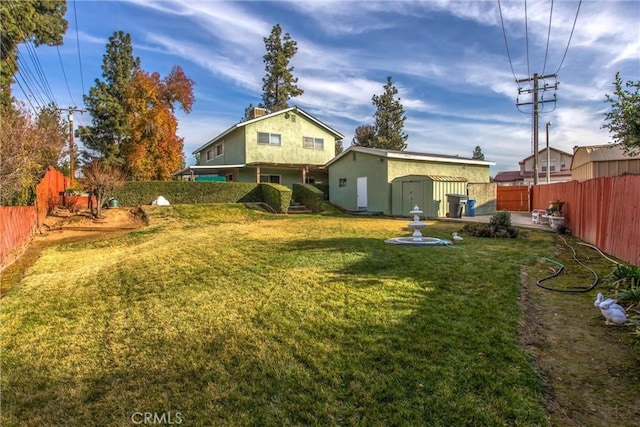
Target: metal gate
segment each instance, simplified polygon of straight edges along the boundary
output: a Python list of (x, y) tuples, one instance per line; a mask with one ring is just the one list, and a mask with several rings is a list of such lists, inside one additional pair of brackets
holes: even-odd
[(531, 210), (531, 206), (529, 186), (497, 186), (497, 204), (496, 208), (499, 212), (501, 210), (516, 211), (523, 211), (528, 212)]

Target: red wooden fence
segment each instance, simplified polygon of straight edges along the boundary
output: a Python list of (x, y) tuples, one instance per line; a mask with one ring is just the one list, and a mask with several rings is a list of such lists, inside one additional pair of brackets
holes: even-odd
[(560, 200), (565, 202), (562, 212), (568, 226), (577, 237), (586, 242), (595, 245), (602, 251), (634, 265), (640, 265), (640, 175), (627, 175), (623, 176), (598, 178), (582, 182), (575, 181), (533, 186), (533, 209), (547, 208), (550, 201)]
[(522, 211), (527, 212), (531, 210), (529, 188), (528, 186), (497, 186), (497, 192), (496, 196), (497, 200), (496, 207), (498, 211), (504, 210), (513, 211)]
[(0, 226), (2, 231), (0, 234), (0, 270), (5, 266), (13, 262), (19, 254), (17, 251), (25, 246), (31, 239), (37, 228), (37, 214), (35, 206), (2, 206), (0, 209)]
[(36, 187), (36, 201), (35, 206), (6, 206), (0, 207), (0, 271), (14, 260), (18, 252), (29, 243), (31, 239), (44, 219), (54, 206), (61, 204), (62, 200), (60, 194), (65, 190), (69, 180), (53, 167), (49, 167), (43, 178)]

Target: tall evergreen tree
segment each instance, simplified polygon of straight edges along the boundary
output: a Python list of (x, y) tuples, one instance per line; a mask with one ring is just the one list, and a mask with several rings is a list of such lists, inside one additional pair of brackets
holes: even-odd
[(88, 153), (87, 157), (92, 157), (95, 153), (106, 161), (118, 164), (123, 164), (123, 160), (120, 150), (121, 145), (125, 143), (130, 134), (125, 107), (128, 88), (134, 73), (140, 69), (140, 58), (134, 58), (130, 35), (118, 30), (110, 37), (106, 47), (106, 53), (103, 57), (102, 75), (105, 81), (95, 80), (95, 84), (84, 98), (85, 105), (92, 118), (92, 126), (80, 127), (77, 133), (86, 148), (92, 151)]
[(375, 126), (369, 124), (365, 124), (360, 126), (356, 128), (354, 137), (351, 144), (352, 146), (373, 147), (375, 143), (376, 131)]
[(19, 44), (29, 41), (33, 42), (36, 46), (43, 45), (63, 45), (63, 36), (66, 32), (69, 23), (64, 18), (66, 11), (66, 0), (22, 0), (20, 1), (0, 1), (0, 105), (4, 111), (11, 106), (11, 94), (10, 87), (14, 76), (18, 70), (17, 53), (17, 48)]
[(384, 86), (384, 93), (381, 95), (373, 95), (372, 102), (377, 109), (374, 115), (376, 133), (373, 146), (377, 148), (395, 150), (405, 150), (407, 145), (406, 140), (409, 136), (403, 132), (403, 128), (406, 117), (399, 97), (396, 99), (398, 92), (397, 88), (393, 84), (391, 75), (387, 77), (387, 82)]
[(605, 124), (601, 127), (608, 129), (612, 137), (614, 143), (621, 143), (624, 151), (627, 156), (633, 156), (640, 153), (640, 81), (628, 81), (624, 83), (618, 72), (613, 83), (615, 90), (613, 96), (606, 94), (606, 102), (611, 103), (611, 111), (605, 113)]
[(485, 157), (480, 146), (476, 146), (473, 152), (472, 159), (477, 160), (485, 160)]
[(294, 67), (289, 65), (290, 59), (297, 53), (297, 42), (291, 39), (289, 32), (282, 36), (282, 30), (279, 24), (273, 27), (269, 37), (264, 38), (266, 53), (263, 58), (264, 59), (266, 75), (263, 78), (263, 93), (262, 98), (264, 107), (273, 112), (288, 108), (288, 101), (292, 98), (303, 94), (303, 90), (297, 87), (298, 78), (293, 76)]

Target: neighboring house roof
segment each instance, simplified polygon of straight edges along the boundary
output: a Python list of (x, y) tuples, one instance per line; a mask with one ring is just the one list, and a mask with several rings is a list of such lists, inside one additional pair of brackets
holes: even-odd
[(485, 165), (495, 165), (495, 163), (486, 161), (460, 157), (436, 154), (402, 151), (381, 149), (357, 146), (351, 146), (335, 157), (326, 164), (327, 167), (337, 161), (337, 160), (351, 152), (360, 152), (369, 154), (390, 159), (410, 160), (419, 161), (433, 161), (451, 163)]
[(293, 111), (305, 117), (334, 135), (338, 139), (344, 139), (344, 136), (337, 131), (322, 122), (297, 106), (294, 106), (262, 116), (253, 119), (240, 122), (232, 126), (203, 145), (191, 153), (196, 154), (204, 149), (208, 146), (214, 144), (221, 139), (233, 131), (249, 124), (264, 120), (283, 114), (289, 113)]
[[(561, 150), (556, 149), (552, 147), (548, 147), (550, 151), (554, 151), (570, 157), (574, 155), (573, 154), (565, 152)], [(531, 154), (531, 155), (521, 160), (519, 163), (524, 163), (528, 160), (534, 157), (534, 154)], [(546, 150), (546, 147), (538, 151), (538, 155)]]
[(521, 173), (520, 171), (499, 171), (494, 178), (495, 183), (496, 182), (512, 182), (524, 179), (524, 177)]
[[(497, 173), (494, 179), (495, 182), (509, 182), (520, 181), (526, 179), (532, 179), (534, 175), (533, 171), (527, 171), (523, 172), (517, 171), (502, 171)], [(550, 177), (571, 177), (571, 172), (568, 168), (563, 170), (554, 172), (550, 172)], [(539, 172), (538, 175), (539, 179), (546, 179), (546, 171), (544, 172)]]
[(614, 161), (636, 159), (640, 159), (640, 154), (636, 156), (625, 156), (623, 148), (621, 144), (606, 144), (602, 145), (584, 146), (575, 147), (572, 161), (570, 169), (574, 169), (590, 162), (597, 162)]

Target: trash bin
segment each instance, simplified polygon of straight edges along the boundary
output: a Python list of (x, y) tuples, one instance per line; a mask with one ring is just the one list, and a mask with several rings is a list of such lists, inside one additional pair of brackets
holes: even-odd
[(466, 207), (465, 216), (471, 217), (475, 217), (476, 205), (476, 200), (470, 199), (468, 201), (467, 199)]
[(119, 203), (117, 199), (113, 198), (112, 197), (109, 201), (109, 207), (112, 208), (117, 208), (119, 207)]
[(449, 207), (449, 210), (446, 217), (455, 218), (460, 218), (462, 214), (463, 204), (468, 200), (468, 196), (460, 194), (446, 194)]

